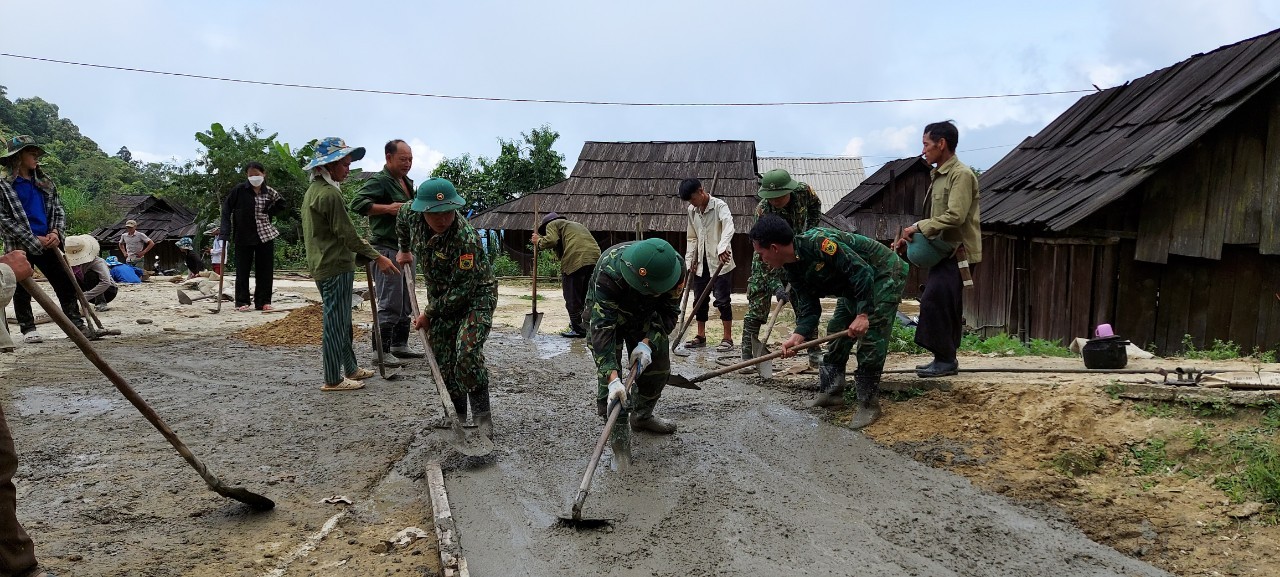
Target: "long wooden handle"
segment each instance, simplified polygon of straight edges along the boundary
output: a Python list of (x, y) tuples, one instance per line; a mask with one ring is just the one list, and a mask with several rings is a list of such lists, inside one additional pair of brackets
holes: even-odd
[[(590, 485), (606, 444), (613, 428), (621, 413), (622, 403), (618, 402), (610, 411), (605, 426), (595, 446), (587, 468), (580, 485), (573, 507), (573, 515), (575, 519), (580, 519), (582, 506), (589, 492)], [(630, 393), (637, 374), (636, 365), (632, 364), (625, 386), (628, 395)]]
[[(461, 426), (438, 364), (430, 344), (426, 328), (421, 326), (417, 331), (423, 344), (425, 356), (427, 360), (447, 418), (452, 422), (454, 427)], [(403, 268), (403, 272), (407, 286), (413, 316), (415, 319), (421, 315), (414, 280), (415, 266), (412, 262)]]
[[(705, 300), (711, 291), (716, 277), (718, 277), (725, 264), (721, 261), (717, 268), (708, 281), (707, 285), (703, 290), (693, 305), (693, 311), (696, 311)], [(697, 314), (690, 314), (686, 319), (675, 339), (671, 344), (671, 349), (674, 351), (687, 331)]]
[[(219, 312), (222, 305), (222, 297), (225, 277), (227, 272), (226, 268), (227, 256), (229, 246), (224, 242), (221, 255), (220, 279), (219, 280), (218, 297), (216, 308), (216, 312)], [(218, 241), (216, 236), (214, 240), (215, 246)]]
[[(533, 261), (532, 266), (532, 314), (537, 315), (537, 297), (538, 243), (534, 242), (532, 249), (532, 257)], [(539, 198), (535, 193), (534, 198), (533, 229), (536, 234), (539, 222), (538, 209)]]
[[(759, 341), (762, 346), (766, 345), (777, 320), (780, 312), (784, 304), (781, 300), (775, 306), (772, 312), (768, 323), (764, 332), (764, 340)], [(784, 287), (784, 291), (789, 293), (790, 283)]]
[(94, 324), (101, 333), (105, 328), (92, 307), (75, 277), (74, 273), (65, 255), (57, 246), (49, 248), (57, 258), (75, 290), (82, 307), (84, 316), (92, 320)]
[[(765, 361), (777, 358), (783, 355), (784, 351), (780, 350), (704, 374), (689, 380), (689, 384), (694, 384), (744, 368), (756, 365)], [(849, 337), (845, 331), (841, 331), (820, 338), (805, 342), (790, 349), (792, 351), (804, 350), (844, 337)]]

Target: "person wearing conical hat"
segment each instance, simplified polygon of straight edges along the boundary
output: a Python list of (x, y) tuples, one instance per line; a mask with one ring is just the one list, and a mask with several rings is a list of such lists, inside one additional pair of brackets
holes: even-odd
[(411, 324), (413, 329), (426, 328), (430, 344), (458, 417), (464, 420), (469, 412), (482, 435), (492, 439), (493, 426), (488, 373), (483, 348), (492, 327), (492, 318), (497, 302), (497, 284), (489, 257), (484, 251), (478, 232), (459, 211), (466, 203), (448, 179), (433, 177), (420, 183), (412, 201), (401, 207), (396, 223), (397, 261), (404, 266), (417, 267), (421, 272), (429, 298)]
[(99, 255), (100, 245), (92, 235), (84, 234), (66, 238), (65, 254), (76, 281), (84, 293), (85, 298), (101, 313), (110, 309), (109, 303), (114, 300), (118, 293), (118, 288), (111, 274), (107, 263)]
[(348, 177), (351, 163), (362, 158), (366, 149), (362, 147), (348, 147), (341, 138), (329, 137), (318, 142), (312, 158), (303, 169), (310, 173), (311, 184), (304, 195), (301, 212), (307, 267), (320, 292), (324, 311), (323, 318), (322, 350), (324, 381), (321, 391), (346, 391), (364, 388), (363, 380), (376, 375), (374, 371), (359, 367), (353, 350), (351, 304), (356, 263), (372, 261), (384, 273), (397, 271), (393, 261), (377, 252), (358, 232), (351, 220), (339, 184)]
[[(6, 140), (7, 151), (0, 159), (7, 172), (0, 180), (0, 240), (6, 250), (24, 250), (29, 263), (43, 274), (53, 288), (63, 311), (77, 327), (84, 331), (85, 327), (72, 278), (66, 272), (55, 251), (61, 247), (65, 232), (65, 213), (52, 179), (40, 168), (39, 160), (46, 152), (32, 137), (23, 135)], [(31, 305), (31, 296), (20, 284), (16, 289), (12, 300), (19, 327), (26, 343), (39, 343), (43, 340), (37, 329)]]
[[(654, 412), (670, 373), (670, 350), (668, 336), (676, 326), (685, 270), (684, 257), (664, 240), (656, 238), (617, 244), (605, 250), (597, 263), (588, 291), (584, 313), (587, 326), (587, 341), (597, 367), (598, 385), (596, 398), (598, 415), (606, 417), (610, 402), (620, 402), (632, 430), (669, 434), (675, 432), (677, 425), (674, 421), (656, 416)], [(639, 372), (630, 395), (626, 392), (621, 376), (620, 360), (624, 345), (630, 350), (627, 366), (634, 364)]]

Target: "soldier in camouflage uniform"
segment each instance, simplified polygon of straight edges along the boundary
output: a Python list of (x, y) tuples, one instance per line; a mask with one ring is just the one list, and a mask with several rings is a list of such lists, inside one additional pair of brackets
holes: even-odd
[[(755, 214), (757, 221), (766, 215), (778, 215), (798, 234), (818, 225), (821, 214), (821, 201), (809, 185), (794, 180), (786, 170), (774, 169), (763, 174), (758, 195), (760, 199)], [(748, 309), (744, 318), (742, 344), (742, 358), (747, 361), (753, 357), (752, 345), (758, 341), (761, 328), (768, 319), (770, 297), (775, 296), (784, 304), (790, 298), (784, 289), (784, 273), (780, 270), (768, 270), (758, 255), (753, 257), (747, 292)], [(809, 354), (810, 367), (817, 368), (819, 362), (819, 353), (812, 349)], [(747, 369), (752, 373), (756, 369)]]
[(849, 336), (829, 343), (820, 368), (820, 394), (809, 406), (838, 406), (844, 403), (845, 371), (854, 338), (859, 338), (855, 384), (859, 406), (850, 427), (859, 430), (879, 417), (878, 387), (888, 349), (888, 342), (908, 272), (908, 265), (891, 249), (873, 239), (829, 228), (814, 228), (798, 235), (780, 218), (768, 216), (761, 219), (750, 232), (754, 250), (770, 268), (783, 269), (791, 285), (797, 317), (795, 333), (781, 345), (786, 357), (790, 349), (815, 335), (821, 311), (820, 297), (838, 296), (836, 311), (827, 328), (828, 334), (846, 331)]
[(429, 341), (459, 418), (465, 421), (469, 402), (474, 419), (483, 437), (492, 438), (492, 428), (488, 376), (483, 349), (490, 331), (497, 300), (497, 286), (488, 257), (484, 251), (478, 233), (457, 210), (466, 205), (449, 180), (431, 177), (418, 187), (413, 202), (402, 206), (397, 216), (396, 231), (398, 245), (397, 262), (410, 265), (415, 258), (422, 271), (429, 297), (418, 318), (413, 320), (413, 329), (427, 327)]
[[(631, 429), (670, 435), (677, 429), (674, 422), (653, 415), (653, 411), (669, 376), (670, 364), (668, 336), (676, 325), (685, 270), (682, 256), (666, 241), (657, 238), (617, 244), (604, 251), (595, 268), (589, 287), (583, 314), (587, 325), (587, 342), (593, 354), (598, 373), (597, 408), (602, 417), (607, 415), (608, 401), (623, 401), (623, 414), (630, 414), (629, 422)], [(628, 364), (637, 363), (638, 376), (628, 403), (620, 375), (619, 361), (624, 343), (631, 351)]]

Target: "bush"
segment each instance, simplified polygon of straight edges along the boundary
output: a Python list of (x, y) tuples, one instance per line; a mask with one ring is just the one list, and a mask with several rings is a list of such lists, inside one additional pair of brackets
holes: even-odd
[(889, 352), (894, 352), (912, 354), (923, 354), (927, 351), (914, 343), (915, 328), (903, 325), (900, 321), (895, 318), (891, 334), (889, 345)]
[(1227, 360), (1240, 358), (1240, 346), (1231, 341), (1223, 341), (1215, 338), (1210, 349), (1197, 349), (1189, 334), (1184, 334), (1182, 341), (1184, 348), (1184, 357), (1188, 359), (1211, 360)]
[(498, 277), (520, 276), (522, 272), (518, 263), (512, 259), (505, 253), (499, 253), (493, 260), (492, 264), (493, 270), (493, 274)]

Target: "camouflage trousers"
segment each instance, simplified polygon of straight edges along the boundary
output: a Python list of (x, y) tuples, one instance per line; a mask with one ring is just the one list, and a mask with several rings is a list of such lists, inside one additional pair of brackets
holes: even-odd
[[(767, 323), (771, 310), (771, 304), (776, 293), (786, 285), (786, 272), (781, 269), (769, 270), (757, 254), (752, 258), (752, 267), (747, 289), (748, 308), (743, 322), (742, 359), (749, 359), (754, 357), (752, 349), (753, 340), (757, 339), (762, 327)], [(808, 349), (809, 364), (817, 367), (822, 353), (816, 347)], [(815, 339), (818, 335), (805, 335)]]
[[(873, 286), (873, 297), (874, 307), (868, 317), (870, 326), (866, 334), (857, 341), (857, 366), (854, 372), (855, 376), (879, 377), (883, 371), (894, 322), (905, 284), (907, 265), (903, 262), (900, 274), (888, 279), (878, 279)], [(837, 339), (828, 344), (821, 364), (846, 368), (854, 343), (854, 339), (846, 337)], [(826, 328), (828, 334), (846, 331), (857, 315), (852, 306), (846, 298), (839, 298), (833, 317)]]
[(470, 309), (450, 318), (432, 317), (428, 332), (428, 338), (434, 353), (447, 389), (460, 417), (466, 417), (469, 397), (472, 411), (476, 413), (489, 412), (489, 378), (483, 348), (492, 327), (492, 316), (496, 306), (496, 294), (478, 298)]
[[(647, 336), (650, 340), (650, 345), (652, 352), (652, 362), (637, 378), (623, 407), (622, 416), (627, 416), (632, 410), (638, 415), (645, 416), (652, 413), (664, 389), (670, 373), (670, 348), (668, 335), (661, 331), (651, 331), (646, 335), (639, 332), (628, 334), (620, 333), (628, 351)], [(608, 374), (598, 376), (597, 401), (608, 400)], [(620, 345), (614, 353), (620, 360), (620, 365), (629, 368), (629, 364), (623, 354), (623, 350)], [(625, 384), (627, 375), (619, 374)]]

